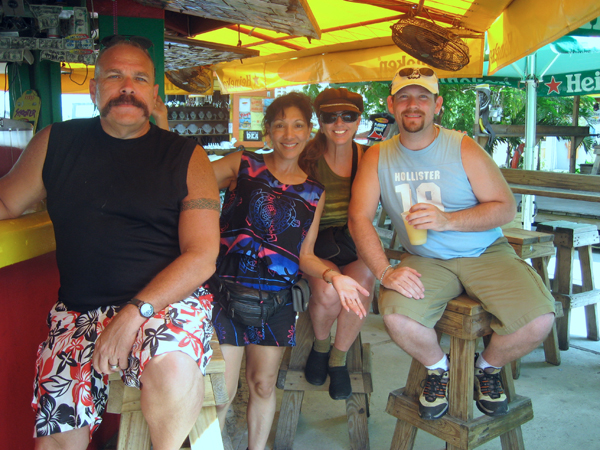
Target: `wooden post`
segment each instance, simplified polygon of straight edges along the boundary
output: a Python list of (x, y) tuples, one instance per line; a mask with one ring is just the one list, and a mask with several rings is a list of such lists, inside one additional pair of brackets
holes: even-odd
[[(580, 142), (575, 136), (571, 136), (571, 148), (569, 168), (569, 173), (575, 173), (575, 166), (577, 151), (577, 147)], [(578, 126), (579, 113), (580, 101), (580, 96), (578, 95), (574, 97), (573, 112), (573, 117), (572, 122), (573, 126)]]
[(593, 146), (594, 150), (595, 158), (591, 173), (593, 175), (599, 175), (600, 173), (600, 145), (595, 145)]

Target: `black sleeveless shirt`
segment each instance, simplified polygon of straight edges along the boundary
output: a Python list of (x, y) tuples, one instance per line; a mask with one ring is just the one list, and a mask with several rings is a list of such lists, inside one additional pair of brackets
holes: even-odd
[(148, 133), (136, 139), (116, 139), (105, 133), (98, 118), (78, 119), (52, 125), (47, 152), (42, 174), (47, 194), (48, 211), (54, 226), (57, 250), (56, 254), (60, 277), (59, 299), (71, 310), (82, 312), (102, 306), (123, 304), (131, 299), (163, 269), (179, 256), (178, 227), (180, 203), (187, 194), (186, 178), (189, 161), (196, 145), (195, 141), (181, 137), (152, 125)]

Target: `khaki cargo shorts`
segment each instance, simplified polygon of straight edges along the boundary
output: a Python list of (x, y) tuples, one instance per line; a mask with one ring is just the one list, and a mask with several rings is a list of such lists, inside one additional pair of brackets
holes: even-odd
[(496, 333), (504, 335), (513, 333), (534, 319), (546, 313), (554, 313), (554, 299), (535, 270), (517, 255), (504, 237), (495, 241), (483, 254), (476, 258), (458, 258), (447, 260), (422, 257), (406, 253), (402, 256), (399, 266), (407, 266), (416, 270), (421, 274), (421, 280), (425, 288), (425, 297), (421, 299), (408, 298), (393, 290), (384, 289), (379, 300), (379, 308), (382, 315), (397, 313), (407, 316), (429, 328), (433, 328), (444, 312), (447, 302), (464, 292), (472, 298), (481, 302), (485, 310), (494, 316), (491, 326)]

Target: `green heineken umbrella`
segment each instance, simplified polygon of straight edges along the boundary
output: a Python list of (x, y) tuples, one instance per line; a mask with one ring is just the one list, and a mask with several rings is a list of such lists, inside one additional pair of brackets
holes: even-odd
[[(595, 19), (590, 22), (538, 50), (532, 54), (497, 71), (486, 82), (512, 84), (516, 82), (525, 83), (527, 91), (525, 130), (525, 154), (524, 169), (534, 170), (534, 147), (536, 139), (536, 96), (568, 96), (600, 94), (600, 22)], [(531, 195), (524, 202), (523, 218), (525, 227), (529, 229), (533, 210)]]
[(532, 55), (535, 60), (532, 75), (528, 71), (528, 57), (522, 59), (495, 72), (492, 76), (492, 80), (499, 80), (506, 79), (512, 82), (524, 80), (532, 76), (538, 81), (537, 90), (537, 96), (572, 96), (579, 95), (600, 94), (600, 21), (594, 20), (576, 30), (541, 48)]

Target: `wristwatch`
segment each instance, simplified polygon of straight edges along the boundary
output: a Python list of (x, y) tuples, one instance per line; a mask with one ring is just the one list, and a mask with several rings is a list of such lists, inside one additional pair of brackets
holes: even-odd
[(149, 318), (153, 317), (154, 313), (154, 309), (152, 304), (148, 303), (145, 302), (139, 299), (133, 298), (135, 299), (130, 300), (128, 303), (136, 305), (138, 307), (140, 315), (145, 318)]

